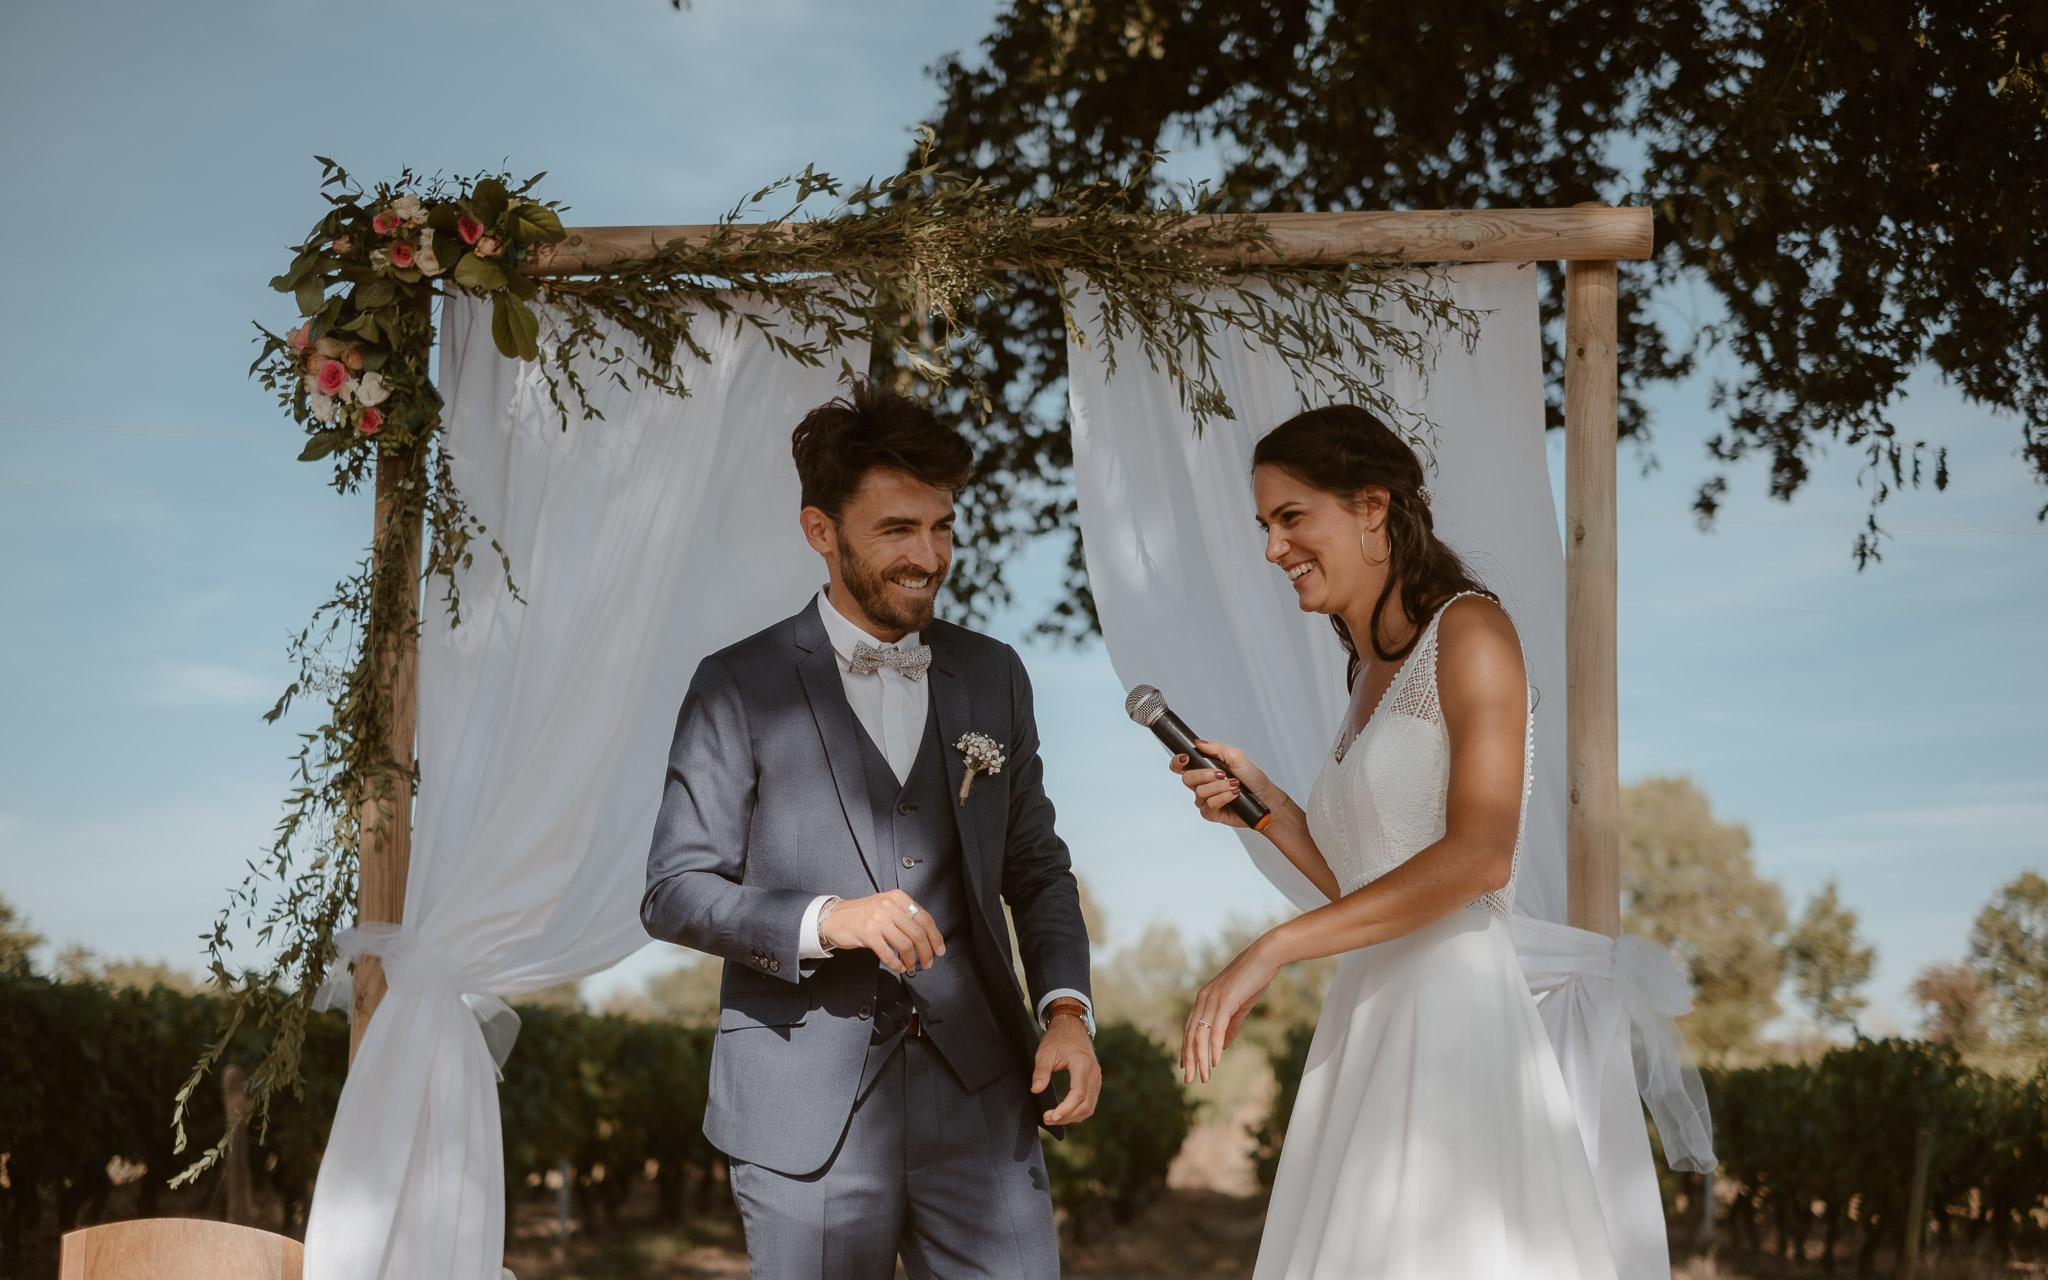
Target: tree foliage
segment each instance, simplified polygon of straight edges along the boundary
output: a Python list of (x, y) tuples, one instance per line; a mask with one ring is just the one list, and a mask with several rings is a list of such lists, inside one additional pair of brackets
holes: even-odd
[(1715, 819), (1708, 798), (1690, 778), (1655, 777), (1621, 788), (1621, 875), (1624, 929), (1666, 945), (1690, 966), (1697, 990), (1693, 1011), (1681, 1024), (1696, 1044), (1717, 1055), (1750, 1045), (1760, 1028), (1780, 1011), (1775, 996), (1781, 974), (1781, 938), (1786, 921), (1782, 890), (1756, 872), (1747, 829)]
[(1840, 904), (1837, 883), (1831, 879), (1807, 904), (1800, 919), (1789, 935), (1784, 950), (1784, 967), (1799, 998), (1806, 1004), (1816, 1023), (1825, 1026), (1855, 1027), (1857, 1015), (1869, 1004), (1860, 991), (1871, 976), (1876, 954), (1875, 949), (1861, 943), (1857, 933), (1858, 914)]
[[(1909, 374), (1930, 364), (1975, 402), (2015, 417), (2025, 466), (2048, 480), (2048, 240), (2040, 231), (2048, 163), (2048, 8), (2015, 0), (1881, 0), (1849, 7), (1818, 0), (1445, 0), (1425, 5), (1338, 0), (1010, 0), (975, 58), (949, 57), (935, 71), (943, 96), (936, 128), (940, 158), (1015, 196), (1114, 178), (1145, 153), (1176, 146), (1210, 169), (1225, 207), (1256, 211), (1567, 205), (1592, 199), (1650, 204), (1659, 218), (1655, 260), (1623, 267), (1620, 298), (1623, 432), (1647, 430), (1646, 390), (1690, 371), (1703, 343), (1725, 350), (1737, 370), (1714, 393), (1727, 420), (1708, 448), (1716, 469), (1695, 504), (1703, 519), (1713, 516), (1732, 465), (1755, 454), (1767, 460), (1769, 493), (1788, 501), (1809, 480), (1816, 458), (1837, 441), (1861, 460), (1873, 518), (1853, 544), (1859, 563), (1878, 554), (1875, 506), (1902, 483), (1946, 483), (1945, 457), (1899, 435), (1894, 413)], [(1047, 624), (1070, 635), (1094, 628), (1066, 481), (1072, 457), (1058, 393), (1066, 370), (1060, 307), (1050, 288), (1033, 284), (974, 322), (985, 338), (998, 412), (976, 430), (991, 465), (978, 482), (990, 491), (1028, 495), (1021, 524), (1069, 535), (1069, 595)], [(1654, 296), (1664, 286), (1700, 287), (1720, 317), (1704, 327)], [(1558, 342), (1546, 348), (1552, 425), (1561, 421)], [(1554, 333), (1560, 319), (1559, 275), (1547, 269), (1543, 308)]]
[(1992, 995), (1993, 1017), (2002, 1037), (2020, 1049), (2048, 1053), (2048, 878), (2029, 870), (2002, 887), (1977, 918), (1970, 940), (1970, 963)]
[(1967, 1055), (1981, 1048), (1987, 1039), (1986, 1008), (1988, 995), (1981, 978), (1967, 965), (1939, 963), (1927, 966), (1916, 976), (1911, 988), (1911, 996), (1923, 1009), (1923, 1033), (1930, 1039)]

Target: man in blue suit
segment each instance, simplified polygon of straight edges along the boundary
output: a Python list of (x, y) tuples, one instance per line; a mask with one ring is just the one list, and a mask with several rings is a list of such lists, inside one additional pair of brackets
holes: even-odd
[[(650, 935), (725, 958), (705, 1133), (728, 1156), (755, 1280), (891, 1280), (899, 1255), (911, 1277), (1049, 1279), (1059, 1275), (1053, 1212), (1037, 1131), (1086, 1119), (1100, 1090), (1089, 991), (1089, 947), (1070, 861), (1045, 793), (1029, 680), (1015, 651), (995, 639), (934, 619), (933, 603), (951, 565), (954, 494), (972, 473), (971, 447), (919, 403), (858, 381), (847, 395), (809, 413), (793, 434), (805, 535), (828, 569), (829, 583), (795, 615), (702, 661), (681, 710), (650, 856), (641, 916)], [(1069, 1076), (1065, 1099), (1053, 1095), (1054, 1072)]]

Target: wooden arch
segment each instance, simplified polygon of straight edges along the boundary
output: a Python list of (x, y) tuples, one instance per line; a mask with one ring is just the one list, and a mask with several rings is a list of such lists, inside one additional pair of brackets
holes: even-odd
[[(1653, 249), (1652, 211), (1593, 203), (1570, 208), (1268, 214), (1258, 219), (1272, 235), (1279, 256), (1245, 259), (1249, 267), (1405, 260), (1419, 264), (1546, 260), (1566, 262), (1565, 333), (1568, 823), (1569, 923), (1614, 937), (1620, 932), (1617, 650), (1616, 448), (1618, 436), (1617, 261), (1648, 259)], [(570, 228), (561, 244), (542, 247), (520, 266), (527, 274), (572, 277), (643, 256), (675, 240), (702, 241), (719, 228), (707, 226)], [(410, 849), (410, 820), (393, 821), (371, 800), (360, 817), (358, 921), (398, 922), (402, 916)], [(424, 482), (423, 457), (379, 456), (374, 557), (400, 556), (417, 584), (421, 551), (419, 530), (385, 535), (387, 507), (404, 485)], [(408, 771), (413, 767), (417, 701), (417, 650), (411, 639), (378, 658), (393, 684), (390, 756)], [(356, 960), (350, 1060), (387, 986), (379, 958)]]

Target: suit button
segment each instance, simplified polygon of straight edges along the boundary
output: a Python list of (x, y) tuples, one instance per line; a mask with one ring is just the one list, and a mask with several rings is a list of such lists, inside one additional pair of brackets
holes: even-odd
[(779, 972), (779, 960), (771, 960), (766, 963), (770, 972)]
[(857, 1009), (857, 1015), (861, 1020), (866, 1020), (872, 1017), (873, 1011), (872, 1005), (868, 1003), (864, 1003)]
[(903, 868), (910, 869), (918, 866), (919, 859), (907, 856), (901, 860)]
[(908, 815), (917, 807), (907, 802), (900, 802), (897, 808), (900, 815)]

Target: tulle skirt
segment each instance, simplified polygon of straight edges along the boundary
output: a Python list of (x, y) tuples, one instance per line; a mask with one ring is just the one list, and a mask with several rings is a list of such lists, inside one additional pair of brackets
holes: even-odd
[(1476, 905), (1412, 935), (1344, 956), (1322, 1011), (1282, 1153), (1253, 1280), (1610, 1280), (1616, 1274), (1595, 1186), (1559, 1068), (1516, 957), (1508, 925)]

